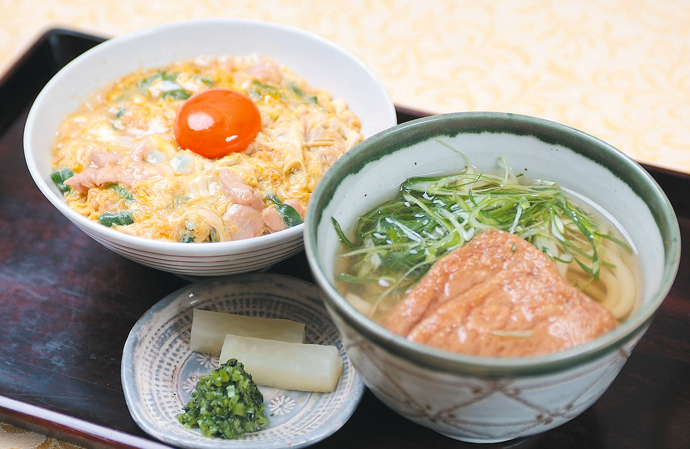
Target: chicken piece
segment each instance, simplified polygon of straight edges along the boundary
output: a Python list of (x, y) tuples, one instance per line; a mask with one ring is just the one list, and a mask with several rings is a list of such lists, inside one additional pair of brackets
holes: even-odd
[(124, 158), (124, 154), (104, 152), (100, 151), (93, 151), (89, 154), (88, 161), (90, 166), (103, 167), (109, 164), (118, 164)]
[(286, 229), (287, 227), (283, 218), (279, 212), (273, 207), (267, 207), (262, 212), (262, 218), (267, 227), (273, 232), (277, 232)]
[[(273, 232), (277, 232), (288, 228), (284, 218), (278, 210), (274, 207), (267, 207), (262, 211), (262, 215), (265, 225)], [(283, 202), (290, 206), (302, 217), (304, 217), (304, 211), (299, 201), (295, 199), (288, 199)]]
[(86, 193), (91, 188), (111, 184), (119, 184), (131, 187), (138, 181), (148, 179), (161, 173), (153, 165), (131, 159), (124, 163), (123, 160), (126, 156), (108, 153), (94, 152), (90, 156), (91, 165), (65, 181), (65, 185), (69, 185), (76, 190), (82, 193)]
[(246, 70), (246, 72), (254, 76), (262, 83), (268, 83), (276, 85), (280, 85), (283, 78), (282, 70), (280, 68), (276, 63), (268, 59), (261, 59), (254, 65)]
[(230, 170), (226, 169), (220, 172), (221, 185), (225, 193), (232, 202), (239, 205), (247, 206), (260, 211), (264, 208), (264, 203), (260, 194), (255, 191), (252, 187), (248, 186), (240, 175)]
[(264, 223), (261, 211), (249, 206), (237, 204), (232, 204), (227, 209), (222, 218), (226, 225), (231, 240), (240, 240), (255, 237), (261, 235), (264, 227)]
[(298, 200), (294, 199), (287, 199), (283, 202), (290, 206), (303, 218), (304, 218), (304, 209), (303, 209), (301, 204)]
[(282, 170), (285, 175), (290, 172), (303, 170), (305, 165), (303, 149), (304, 136), (303, 132), (304, 128), (300, 121), (280, 120), (275, 123), (274, 129), (266, 130), (271, 141), (271, 145), (277, 154), (278, 150), (282, 161)]
[(546, 354), (570, 348), (587, 342), (613, 329), (617, 325), (612, 313), (569, 284), (559, 273), (554, 262), (532, 245), (521, 238), (499, 230), (489, 230), (480, 234), (464, 247), (454, 251), (436, 263), (422, 280), (383, 320), (384, 326), (408, 339), (452, 352), (495, 357), (516, 357)]

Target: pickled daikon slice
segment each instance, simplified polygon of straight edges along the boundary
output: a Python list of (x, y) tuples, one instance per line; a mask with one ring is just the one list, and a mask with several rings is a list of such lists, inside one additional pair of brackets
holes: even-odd
[(319, 392), (334, 392), (342, 372), (343, 363), (335, 346), (296, 343), (239, 336), (228, 334), (225, 338), (219, 361), (221, 364), (230, 359), (236, 359), (242, 361), (247, 372), (251, 373), (253, 379), (256, 384), (285, 389)]
[[(302, 344), (305, 340), (305, 325), (290, 320), (243, 316), (225, 313), (194, 309), (190, 343), (192, 351), (218, 355), (221, 351), (226, 334), (272, 340), (277, 340)], [(238, 359), (243, 362), (240, 357), (228, 357)]]

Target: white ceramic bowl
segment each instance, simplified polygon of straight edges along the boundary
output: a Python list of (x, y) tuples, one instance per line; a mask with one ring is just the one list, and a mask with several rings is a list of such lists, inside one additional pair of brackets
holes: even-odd
[[(540, 433), (564, 423), (582, 413), (602, 395), (620, 371), (636, 342), (644, 333), (673, 283), (680, 258), (680, 235), (677, 220), (668, 199), (648, 173), (621, 152), (594, 137), (562, 125), (530, 117), (499, 113), (461, 113), (430, 117), (402, 124), (367, 140), (332, 166), (316, 189), (306, 218), (305, 247), (312, 271), (356, 369), (372, 392), (391, 408), (411, 420), (456, 439), (475, 442), (495, 442)], [(411, 176), (457, 173), (464, 168), (463, 158), (437, 142), (437, 138), (464, 152), (472, 164), (483, 169), (497, 168), (497, 159), (503, 155), (515, 173), (525, 173), (534, 178), (549, 179), (588, 197), (613, 215), (628, 233), (638, 255), (643, 288), (641, 304), (636, 313), (613, 331), (585, 345), (546, 356), (519, 358), (489, 358), (450, 353), (415, 343), (391, 332), (359, 313), (334, 289), (334, 260), (340, 244), (331, 222), (332, 216), (347, 230), (359, 216), (394, 195), (402, 181)]]
[(242, 55), (256, 53), (284, 64), (314, 87), (326, 89), (337, 98), (343, 98), (362, 123), (362, 132), (366, 138), (396, 124), (395, 110), (387, 91), (376, 75), (352, 54), (324, 39), (300, 30), (266, 22), (235, 19), (213, 19), (179, 22), (155, 27), (112, 39), (88, 51), (67, 65), (45, 86), (32, 107), (27, 120), (24, 136), (25, 157), (30, 172), (38, 187), (50, 202), (78, 227), (106, 247), (132, 260), (164, 271), (193, 276), (216, 276), (259, 270), (303, 250), (303, 224), (281, 232), (243, 241), (206, 244), (189, 244), (155, 241), (123, 234), (89, 220), (72, 210), (65, 202), (62, 195), (49, 178), (52, 160), (51, 149), (59, 125), (66, 115), (75, 110), (94, 91), (120, 76), (143, 67), (160, 67), (178, 60), (189, 59), (201, 55)]

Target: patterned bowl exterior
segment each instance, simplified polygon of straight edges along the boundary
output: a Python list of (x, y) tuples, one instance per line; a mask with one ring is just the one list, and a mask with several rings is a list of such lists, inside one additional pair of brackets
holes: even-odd
[(179, 254), (175, 251), (169, 251), (169, 245), (162, 245), (154, 248), (146, 249), (122, 243), (120, 239), (114, 238), (106, 238), (78, 225), (85, 233), (105, 247), (131, 260), (153, 268), (191, 278), (198, 277), (221, 276), (257, 271), (261, 270), (301, 252), (303, 248), (303, 242), (302, 225), (274, 234), (240, 242), (229, 242), (217, 243), (220, 254), (215, 255), (201, 254)]
[(520, 437), (528, 437), (557, 427), (576, 417), (596, 402), (611, 384), (623, 367), (633, 348), (646, 329), (619, 349), (591, 362), (555, 374), (493, 379), (485, 376), (452, 373), (432, 372), (386, 350), (364, 337), (334, 313), (334, 320), (342, 336), (345, 348), (367, 387), (386, 405), (411, 421), (453, 438), (468, 442), (481, 443), (500, 442)]
[(201, 244), (153, 241), (120, 233), (85, 218), (67, 206), (62, 195), (50, 179), (52, 159), (51, 153), (55, 132), (65, 115), (76, 109), (89, 94), (119, 76), (143, 67), (159, 67), (177, 60), (192, 58), (202, 54), (219, 55), (223, 54), (238, 55), (255, 53), (269, 57), (286, 65), (312, 85), (329, 91), (337, 98), (344, 98), (353, 112), (361, 119), (364, 138), (368, 137), (397, 124), (394, 106), (386, 89), (376, 75), (355, 56), (325, 39), (298, 29), (268, 22), (237, 19), (203, 19), (171, 23), (117, 37), (95, 47), (74, 60), (53, 77), (38, 96), (28, 116), (24, 136), (25, 159), (30, 172), (36, 184), (49, 201), (66, 217), (91, 237), (109, 249), (136, 262), (158, 269), (192, 277), (228, 275), (259, 270), (290, 257), (303, 249), (303, 225), (273, 234), (243, 241)]
[[(369, 388), (392, 409), (414, 421), (453, 438), (474, 442), (494, 442), (532, 435), (552, 428), (572, 419), (596, 401), (616, 377), (637, 340), (641, 338), (676, 277), (680, 255), (680, 234), (677, 219), (665, 195), (649, 174), (624, 154), (598, 139), (568, 127), (537, 118), (503, 113), (478, 112), (439, 115), (402, 124), (372, 137), (335, 163), (315, 190), (305, 222), (305, 247), (310, 266), (329, 310), (342, 335), (348, 354)], [(576, 348), (537, 357), (493, 358), (451, 353), (412, 342), (385, 329), (357, 311), (334, 287), (335, 260), (340, 244), (330, 218), (335, 218), (345, 230), (351, 229), (357, 217), (391, 197), (407, 177), (458, 173), (466, 165), (463, 157), (437, 142), (438, 139), (463, 152), (474, 166), (489, 170), (502, 155), (513, 171), (538, 179), (554, 179), (563, 187), (591, 199), (626, 231), (637, 255), (642, 293), (639, 307), (633, 315), (611, 332)]]
[[(125, 344), (122, 363), (122, 381), (126, 401), (133, 418), (142, 429), (155, 438), (178, 447), (215, 449), (232, 448), (296, 448), (310, 445), (329, 436), (340, 428), (352, 415), (364, 392), (364, 386), (349, 360), (335, 327), (323, 305), (316, 287), (303, 281), (284, 276), (268, 274), (248, 274), (202, 281), (177, 291), (160, 301), (136, 323)], [(218, 366), (218, 358), (208, 354), (192, 352), (189, 346), (193, 308), (252, 316), (288, 319), (306, 324), (306, 343), (337, 346), (344, 363), (342, 377), (333, 393), (315, 393), (279, 389), (261, 386), (270, 423), (268, 427), (237, 440), (223, 440), (204, 437), (198, 430), (190, 430), (181, 425), (176, 418), (188, 401), (200, 375), (207, 374)]]

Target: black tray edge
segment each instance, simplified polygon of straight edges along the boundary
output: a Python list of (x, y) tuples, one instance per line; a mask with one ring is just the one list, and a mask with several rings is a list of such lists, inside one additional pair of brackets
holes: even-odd
[(3, 422), (41, 434), (90, 449), (101, 449), (105, 448), (128, 449), (132, 448), (145, 449), (166, 449), (170, 447), (160, 443), (135, 436), (52, 411), (12, 399), (0, 396), (0, 418)]
[(75, 57), (74, 53), (80, 54), (98, 44), (106, 40), (105, 38), (61, 28), (52, 28), (44, 32), (15, 62), (0, 78), (0, 102), (3, 106), (0, 110), (0, 136), (8, 129), (31, 104), (40, 91), (53, 75)]

